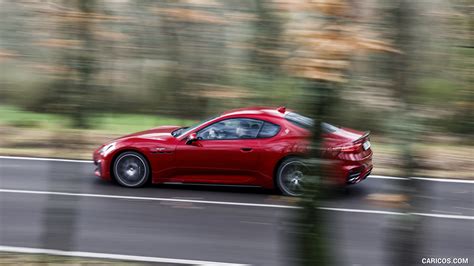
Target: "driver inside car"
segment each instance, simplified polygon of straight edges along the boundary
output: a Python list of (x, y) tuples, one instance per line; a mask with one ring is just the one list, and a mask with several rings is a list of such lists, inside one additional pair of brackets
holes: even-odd
[(238, 138), (251, 138), (251, 127), (249, 122), (247, 121), (240, 121), (239, 125), (236, 129), (236, 134)]

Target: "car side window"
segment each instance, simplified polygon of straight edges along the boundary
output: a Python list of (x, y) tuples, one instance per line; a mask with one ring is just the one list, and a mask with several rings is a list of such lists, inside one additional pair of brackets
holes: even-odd
[(261, 130), (258, 135), (258, 138), (269, 138), (275, 136), (280, 130), (280, 126), (268, 122), (264, 122), (264, 124)]
[(256, 138), (264, 122), (259, 120), (243, 118), (234, 118), (220, 121), (206, 127), (198, 132), (197, 137), (203, 140), (221, 140), (244, 139), (249, 139)]

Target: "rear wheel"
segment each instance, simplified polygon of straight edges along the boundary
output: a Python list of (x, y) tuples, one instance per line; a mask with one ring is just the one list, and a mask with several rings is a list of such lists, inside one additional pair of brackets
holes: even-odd
[(121, 185), (127, 187), (140, 187), (144, 185), (148, 181), (149, 175), (149, 166), (147, 161), (144, 156), (136, 152), (129, 151), (123, 153), (118, 156), (114, 162), (113, 167), (113, 173), (117, 182)]
[(276, 184), (279, 189), (284, 195), (293, 196), (299, 196), (303, 195), (305, 182), (305, 176), (308, 172), (306, 165), (299, 158), (291, 157), (293, 158), (288, 158), (283, 161), (278, 168), (276, 176)]

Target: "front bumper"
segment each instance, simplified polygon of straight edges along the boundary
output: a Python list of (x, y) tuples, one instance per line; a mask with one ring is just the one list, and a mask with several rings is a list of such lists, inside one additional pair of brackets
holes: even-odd
[(110, 180), (110, 171), (107, 162), (103, 156), (96, 151), (93, 155), (93, 162), (95, 166), (94, 173), (94, 174), (102, 179), (106, 180)]
[(101, 175), (102, 171), (101, 167), (102, 163), (101, 160), (94, 160), (95, 169), (94, 170), (94, 174), (99, 177), (101, 177), (102, 173)]

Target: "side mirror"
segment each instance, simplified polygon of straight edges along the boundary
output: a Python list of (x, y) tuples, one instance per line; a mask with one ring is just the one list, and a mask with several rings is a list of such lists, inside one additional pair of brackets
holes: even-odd
[(186, 141), (186, 145), (191, 145), (196, 141), (198, 140), (197, 134), (195, 133), (191, 133), (188, 137)]

